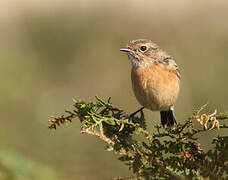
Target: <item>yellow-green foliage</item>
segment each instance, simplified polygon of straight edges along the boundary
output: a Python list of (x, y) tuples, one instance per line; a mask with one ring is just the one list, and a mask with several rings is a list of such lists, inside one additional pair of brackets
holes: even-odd
[[(178, 124), (171, 130), (168, 128), (156, 125), (157, 132), (152, 134), (146, 130), (146, 124), (143, 112), (141, 111), (139, 116), (131, 116), (127, 114), (122, 110), (112, 105), (109, 98), (107, 102), (97, 97), (95, 102), (87, 102), (80, 100), (76, 100), (72, 111), (66, 111), (69, 115), (59, 117), (49, 120), (49, 128), (54, 129), (59, 125), (70, 122), (77, 117), (81, 123), (81, 132), (97, 136), (107, 144), (107, 150), (112, 151), (118, 154), (118, 159), (126, 164), (133, 173), (135, 177), (127, 178), (116, 178), (120, 179), (200, 179), (204, 178), (217, 179), (217, 178), (224, 179), (228, 178), (228, 136), (220, 136), (208, 140), (214, 145), (207, 152), (200, 147), (200, 143), (196, 135), (205, 131), (216, 130), (222, 128), (228, 128), (226, 124), (220, 122), (228, 119), (228, 113), (221, 113), (217, 115), (217, 111), (211, 114), (199, 114), (207, 106), (204, 105), (198, 109), (188, 118), (184, 124)], [(200, 128), (196, 128), (196, 124), (200, 124)]]

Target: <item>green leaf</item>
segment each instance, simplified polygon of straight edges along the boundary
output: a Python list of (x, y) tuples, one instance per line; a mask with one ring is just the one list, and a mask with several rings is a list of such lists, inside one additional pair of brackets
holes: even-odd
[(208, 103), (207, 103), (203, 105), (194, 111), (193, 114), (194, 116), (199, 114), (200, 112), (208, 106)]
[(104, 119), (104, 122), (110, 125), (114, 126), (116, 123), (115, 119), (113, 118), (106, 118), (108, 119)]

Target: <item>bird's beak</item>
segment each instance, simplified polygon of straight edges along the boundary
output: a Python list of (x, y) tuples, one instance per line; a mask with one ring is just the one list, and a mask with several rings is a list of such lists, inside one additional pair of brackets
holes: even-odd
[(132, 50), (128, 48), (120, 48), (120, 51), (127, 52), (131, 52)]

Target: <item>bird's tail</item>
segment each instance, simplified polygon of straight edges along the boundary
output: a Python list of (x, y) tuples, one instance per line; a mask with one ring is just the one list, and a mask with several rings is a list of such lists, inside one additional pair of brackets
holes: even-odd
[(164, 127), (166, 124), (168, 128), (169, 127), (171, 129), (172, 129), (174, 125), (176, 122), (176, 121), (173, 110), (170, 110), (166, 111), (160, 111), (161, 121), (161, 123)]

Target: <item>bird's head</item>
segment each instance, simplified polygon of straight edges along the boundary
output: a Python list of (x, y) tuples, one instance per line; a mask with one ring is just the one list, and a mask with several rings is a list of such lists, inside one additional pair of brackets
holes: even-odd
[(160, 49), (158, 45), (154, 43), (150, 40), (144, 39), (136, 39), (138, 40), (133, 40), (128, 43), (126, 47), (120, 49), (120, 51), (126, 52), (131, 63), (133, 68), (140, 68), (146, 67), (152, 64), (157, 63), (166, 59), (169, 57), (170, 57), (167, 53)]

